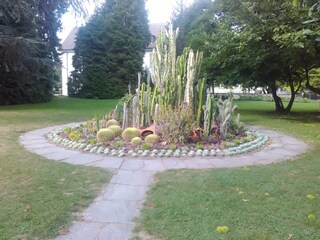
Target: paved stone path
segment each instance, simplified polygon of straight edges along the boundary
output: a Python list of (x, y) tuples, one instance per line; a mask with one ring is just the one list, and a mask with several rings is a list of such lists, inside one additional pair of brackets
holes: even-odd
[(227, 168), (268, 164), (283, 161), (296, 156), (304, 152), (308, 146), (305, 143), (295, 138), (278, 133), (270, 130), (254, 127), (253, 128), (267, 135), (272, 142), (258, 151), (249, 153), (244, 155), (225, 157), (205, 157), (199, 158), (195, 157), (183, 158), (152, 158), (148, 159), (130, 158), (126, 157), (122, 158), (91, 154), (65, 149), (50, 143), (45, 139), (44, 135), (52, 130), (61, 128), (70, 124), (36, 130), (23, 134), (20, 138), (20, 142), (30, 151), (51, 160), (73, 164), (99, 167), (111, 170), (114, 174), (110, 182), (103, 191), (86, 210), (82, 214), (82, 220), (74, 223), (70, 230), (69, 234), (57, 237), (56, 240), (126, 240), (130, 239), (134, 218), (138, 216), (147, 192), (152, 182), (153, 177), (155, 173), (172, 169), (197, 169), (220, 168)]

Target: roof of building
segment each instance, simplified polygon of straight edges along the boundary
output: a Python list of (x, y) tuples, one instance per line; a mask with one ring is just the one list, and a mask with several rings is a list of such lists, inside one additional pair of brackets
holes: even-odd
[[(76, 37), (78, 30), (78, 28), (76, 27), (71, 30), (71, 31), (68, 35), (63, 42), (61, 46), (61, 49), (63, 52), (73, 50), (75, 46)], [(149, 24), (149, 30), (152, 36), (156, 38), (159, 34), (161, 29), (165, 27), (165, 24), (163, 23), (153, 23)], [(148, 48), (150, 49), (155, 47), (155, 41), (153, 41), (149, 44)]]

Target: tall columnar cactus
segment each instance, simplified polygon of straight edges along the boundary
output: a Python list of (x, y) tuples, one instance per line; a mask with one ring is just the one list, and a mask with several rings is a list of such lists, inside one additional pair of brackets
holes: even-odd
[(161, 105), (178, 107), (183, 102), (185, 102), (194, 109), (195, 114), (197, 113), (198, 105), (193, 104), (198, 101), (196, 92), (197, 92), (196, 86), (199, 79), (200, 72), (203, 55), (200, 51), (195, 53), (191, 50), (186, 48), (181, 56), (176, 57), (176, 39), (178, 35), (178, 28), (175, 32), (171, 24), (167, 31), (162, 31), (158, 37), (156, 47), (152, 54), (152, 69), (151, 74), (153, 83), (157, 87), (159, 96), (159, 102)]
[(220, 130), (223, 135), (226, 136), (228, 132), (228, 125), (233, 118), (234, 112), (237, 108), (237, 106), (235, 105), (233, 105), (233, 99), (231, 95), (228, 99), (224, 100), (224, 101), (220, 98), (217, 103), (218, 110), (218, 114), (217, 119), (219, 121), (220, 125)]
[(127, 128), (129, 124), (129, 115), (128, 110), (127, 103), (124, 103), (123, 106), (123, 114), (122, 129), (123, 129)]
[(202, 78), (199, 83), (198, 86), (198, 99), (197, 106), (198, 104), (197, 109), (197, 126), (200, 126), (201, 122), (201, 119), (203, 107), (203, 103), (204, 91), (206, 79), (204, 78)]
[(199, 78), (201, 67), (203, 57), (203, 53), (197, 51), (195, 55), (192, 49), (191, 49), (188, 55), (187, 66), (187, 72), (186, 70), (187, 75), (187, 79), (184, 96), (184, 101), (190, 106), (194, 108), (194, 102), (196, 82)]
[(139, 100), (137, 95), (135, 96), (131, 99), (132, 103), (131, 105), (132, 107), (132, 123), (133, 127), (138, 128), (139, 128), (140, 121), (139, 117), (140, 115)]
[[(156, 104), (155, 107), (154, 114), (154, 118), (156, 118), (159, 112), (159, 104)], [(156, 133), (157, 135), (158, 131), (158, 126), (156, 120), (154, 120), (154, 133)]]
[(212, 121), (215, 108), (215, 101), (213, 96), (208, 92), (207, 94), (206, 103), (203, 107), (204, 113), (204, 122), (203, 126), (204, 132), (204, 136), (207, 138), (210, 134)]

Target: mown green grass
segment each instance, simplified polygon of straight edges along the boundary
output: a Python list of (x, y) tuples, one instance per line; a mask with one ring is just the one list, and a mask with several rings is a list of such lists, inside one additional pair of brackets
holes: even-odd
[(50, 103), (30, 105), (0, 106), (0, 225), (0, 240), (33, 239), (49, 239), (57, 235), (59, 230), (64, 229), (71, 224), (72, 219), (76, 219), (72, 214), (86, 207), (97, 195), (103, 185), (107, 183), (112, 175), (102, 169), (70, 165), (47, 160), (39, 156), (26, 151), (23, 146), (19, 144), (18, 139), (19, 135), (30, 130), (56, 124), (87, 120), (97, 114), (105, 113), (115, 106), (116, 100), (85, 100), (59, 97), (53, 99)]
[[(254, 240), (285, 240), (289, 239), (306, 240), (313, 240), (320, 239), (320, 132), (320, 115), (318, 102), (295, 104), (292, 114), (285, 115), (279, 115), (273, 112), (274, 107), (272, 102), (252, 102), (238, 101), (238, 105), (242, 116), (242, 121), (248, 124), (264, 126), (275, 130), (294, 135), (306, 141), (310, 147), (306, 153), (299, 157), (282, 163), (256, 167), (233, 169), (219, 169), (202, 171), (196, 170), (180, 170), (170, 171), (157, 175), (156, 183), (149, 192), (145, 205), (138, 223), (137, 232), (146, 232), (161, 239), (176, 240), (196, 239), (203, 240), (211, 239)], [(216, 232), (217, 226), (229, 226), (229, 232), (223, 235)], [(316, 221), (308, 221), (307, 216), (313, 213), (316, 217)], [(310, 202), (306, 197), (309, 193), (314, 195), (316, 199)]]

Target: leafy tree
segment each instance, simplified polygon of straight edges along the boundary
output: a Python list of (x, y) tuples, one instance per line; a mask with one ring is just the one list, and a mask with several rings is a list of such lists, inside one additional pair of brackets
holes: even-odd
[[(187, 29), (182, 36), (184, 45), (201, 50), (205, 53), (203, 69), (210, 81), (227, 85), (241, 84), (245, 87), (252, 87), (259, 86), (266, 87), (272, 94), (275, 101), (276, 111), (283, 112), (290, 111), (297, 92), (305, 82), (306, 87), (315, 91), (315, 87), (309, 84), (315, 80), (310, 80), (309, 71), (313, 73), (311, 78), (319, 67), (319, 32), (320, 34), (317, 13), (317, 1), (270, 1), (248, 0), (244, 1), (236, 0), (217, 0), (210, 4), (211, 1), (200, 0), (195, 2), (193, 6), (185, 11), (184, 15), (187, 21), (179, 20), (182, 28)], [(277, 93), (278, 87), (285, 87), (290, 90), (291, 96), (289, 104), (285, 107)], [(199, 11), (206, 2), (207, 6), (203, 12)], [(309, 10), (312, 5), (312, 16)]]
[(56, 34), (61, 25), (60, 19), (62, 14), (66, 12), (68, 7), (72, 5), (80, 11), (82, 5), (81, 1), (75, 0), (53, 0), (49, 1), (45, 0), (2, 0), (0, 3), (0, 104), (7, 104), (30, 103), (41, 102), (50, 100), (52, 95), (52, 83), (55, 73), (54, 69), (55, 65), (59, 60), (57, 50), (59, 44), (59, 40)]
[[(245, 86), (267, 86), (270, 90), (275, 102), (276, 111), (281, 112), (286, 112), (290, 111), (297, 92), (300, 88), (305, 76), (304, 69), (306, 67), (310, 69), (319, 64), (315, 41), (311, 38), (307, 36), (308, 32), (302, 22), (302, 16), (292, 3), (287, 1), (241, 1), (235, 0), (229, 2), (228, 8), (224, 10), (223, 17), (219, 19), (220, 23), (220, 30), (218, 34), (213, 34), (209, 45), (213, 64), (215, 64), (217, 71), (214, 73), (219, 77), (233, 84), (241, 83)], [(290, 90), (291, 96), (289, 103), (285, 108), (281, 99), (277, 94), (277, 89), (282, 86), (288, 86)], [(290, 33), (293, 30), (301, 36), (299, 37)]]
[(143, 58), (146, 47), (150, 41), (150, 36), (147, 17), (144, 0), (109, 0), (95, 13), (85, 26), (80, 28), (77, 37), (73, 62), (75, 68), (68, 83), (69, 96), (88, 98), (118, 98), (124, 95), (127, 90), (128, 84), (135, 82), (137, 72), (142, 70)]

